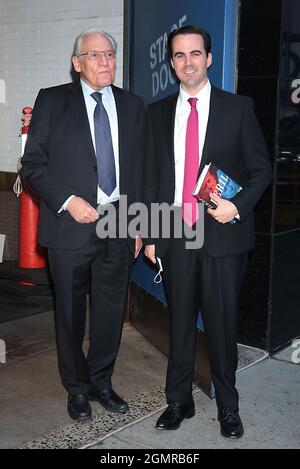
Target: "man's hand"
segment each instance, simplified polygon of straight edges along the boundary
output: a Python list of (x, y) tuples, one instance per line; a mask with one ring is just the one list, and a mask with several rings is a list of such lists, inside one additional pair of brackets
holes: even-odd
[(231, 202), (229, 200), (223, 199), (211, 193), (210, 198), (217, 204), (217, 208), (215, 209), (208, 209), (207, 211), (214, 219), (220, 223), (224, 224), (232, 221), (237, 214), (238, 216), (238, 211), (235, 205)]
[(86, 224), (94, 222), (99, 219), (99, 215), (96, 209), (95, 209), (87, 202), (81, 198), (76, 196), (72, 198), (68, 204), (66, 209), (75, 221), (81, 224)]
[(155, 264), (157, 263), (156, 258), (156, 251), (154, 243), (153, 245), (146, 245), (145, 248), (145, 255), (151, 262)]
[(139, 255), (143, 245), (142, 240), (140, 235), (138, 235), (136, 236), (135, 247), (135, 257), (136, 259)]

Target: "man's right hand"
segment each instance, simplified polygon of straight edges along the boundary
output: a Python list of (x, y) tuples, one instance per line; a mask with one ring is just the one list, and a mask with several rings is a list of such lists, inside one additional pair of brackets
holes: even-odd
[(156, 258), (156, 251), (154, 243), (153, 245), (146, 245), (145, 248), (144, 252), (146, 257), (152, 262), (155, 264), (157, 263)]
[(75, 196), (69, 202), (66, 209), (75, 221), (82, 224), (86, 224), (94, 222), (99, 219), (99, 215), (96, 209), (95, 209), (87, 202), (83, 199), (79, 197)]

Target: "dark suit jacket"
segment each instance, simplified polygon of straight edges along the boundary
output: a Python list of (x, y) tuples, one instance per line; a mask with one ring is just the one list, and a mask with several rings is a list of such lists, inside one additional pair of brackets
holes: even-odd
[[(35, 104), (24, 154), (22, 158), (22, 174), (31, 187), (38, 193), (41, 199), (39, 231), (39, 242), (43, 246), (67, 249), (76, 249), (84, 245), (95, 228), (95, 224), (80, 224), (75, 222), (68, 212), (57, 213), (70, 195), (80, 196), (96, 208), (97, 204), (97, 165), (81, 84), (77, 82), (46, 89), (40, 91)], [(127, 195), (129, 204), (141, 200), (142, 196), (145, 120), (145, 111), (142, 99), (112, 85), (117, 110), (119, 138), (120, 194)], [(129, 240), (130, 246), (133, 249), (133, 240)]]
[[(235, 95), (212, 87), (210, 103), (209, 118), (199, 173), (206, 163), (213, 162), (241, 185), (244, 189), (232, 199), (240, 214), (241, 222), (234, 224), (221, 224), (214, 220), (205, 210), (204, 231), (204, 247), (211, 256), (221, 257), (251, 250), (254, 246), (254, 227), (252, 210), (269, 184), (272, 176), (270, 160), (262, 134), (253, 110), (252, 99)], [(148, 112), (145, 200), (148, 204), (152, 202), (166, 202), (170, 204), (174, 203), (175, 187), (174, 137), (174, 129), (175, 115), (178, 93), (149, 105)], [(147, 239), (146, 244), (155, 242), (157, 249), (157, 255), (161, 256), (167, 247), (168, 240), (164, 239), (151, 240)]]

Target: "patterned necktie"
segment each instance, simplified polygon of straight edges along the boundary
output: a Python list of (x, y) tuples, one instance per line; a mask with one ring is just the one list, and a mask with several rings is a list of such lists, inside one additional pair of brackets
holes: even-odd
[(198, 114), (196, 106), (198, 99), (196, 98), (189, 98), (188, 101), (191, 105), (191, 109), (187, 124), (186, 136), (185, 157), (184, 178), (182, 204), (182, 216), (185, 222), (191, 227), (199, 218), (199, 212), (196, 198), (192, 194), (196, 183), (199, 166), (199, 146), (198, 123)]
[(112, 141), (110, 126), (108, 115), (102, 102), (102, 94), (99, 92), (95, 92), (90, 94), (97, 103), (94, 112), (94, 122), (95, 142), (97, 162), (98, 178), (98, 184), (101, 190), (108, 196), (110, 196), (116, 187), (116, 177), (115, 162)]

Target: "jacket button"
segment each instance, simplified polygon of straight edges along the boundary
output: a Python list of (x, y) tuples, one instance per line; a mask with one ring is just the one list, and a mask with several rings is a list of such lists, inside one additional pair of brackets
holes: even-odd
[(94, 166), (94, 170), (96, 173), (97, 170), (97, 166)]

